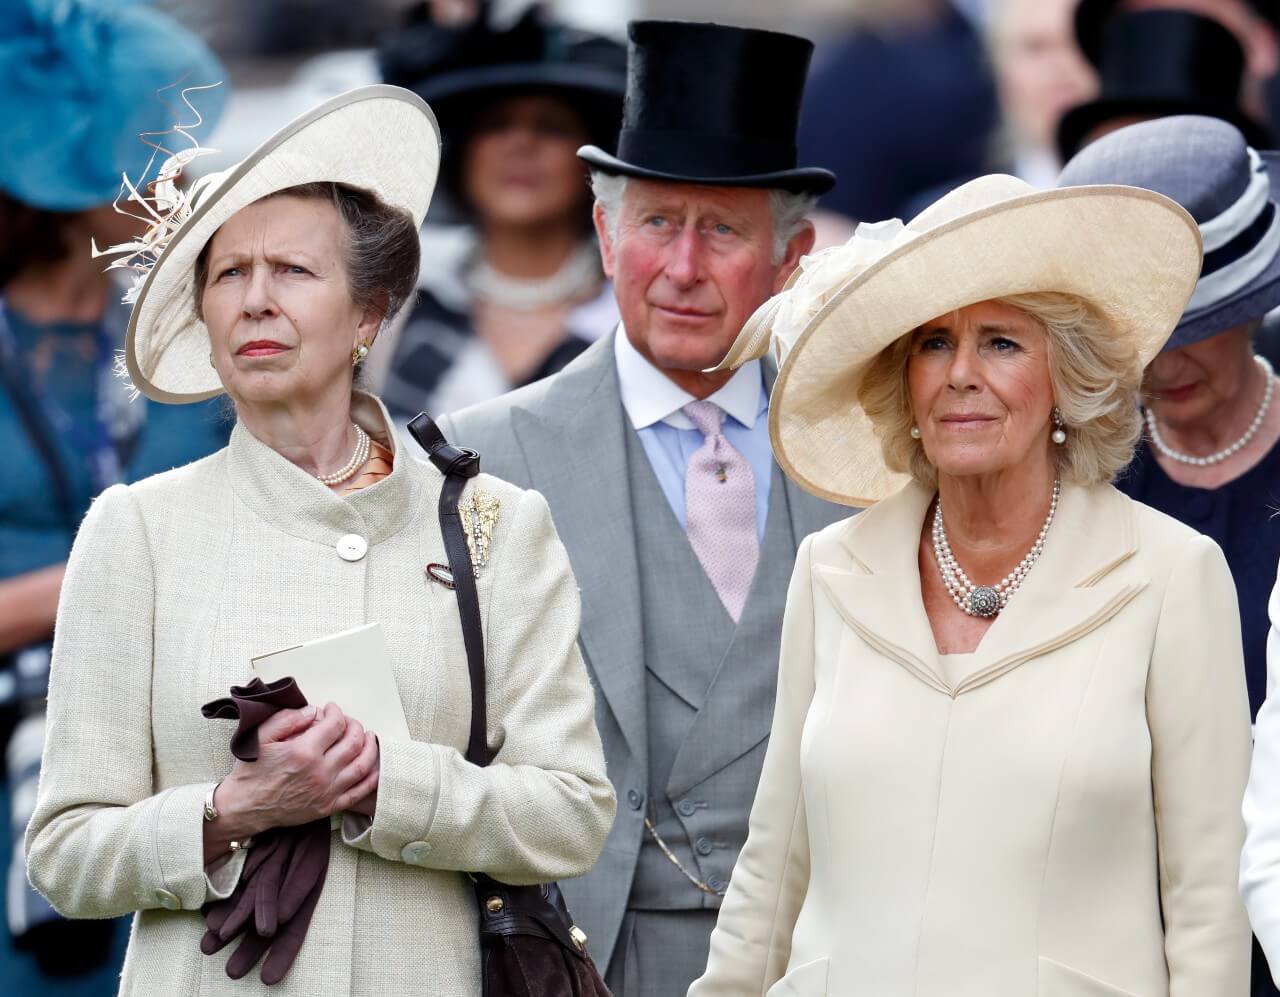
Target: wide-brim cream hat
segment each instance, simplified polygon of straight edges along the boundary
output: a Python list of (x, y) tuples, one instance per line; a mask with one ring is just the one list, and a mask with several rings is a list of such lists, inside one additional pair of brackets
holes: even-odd
[(123, 355), (132, 385), (153, 400), (170, 403), (197, 402), (220, 394), (224, 389), (209, 360), (210, 343), (207, 329), (195, 312), (195, 261), (211, 237), (235, 213), (270, 193), (313, 182), (337, 182), (374, 192), (384, 203), (407, 211), (419, 226), (425, 217), (436, 182), (440, 158), (440, 132), (430, 107), (411, 91), (389, 85), (371, 85), (334, 97), (285, 126), (234, 167), (202, 177), (185, 197), (170, 190), (165, 212), (138, 246), (133, 259), (152, 253), (155, 261), (125, 264), (146, 273), (137, 291)]
[(885, 465), (878, 435), (857, 400), (862, 373), (881, 350), (926, 322), (977, 302), (1032, 292), (1063, 292), (1084, 298), (1103, 316), (1116, 336), (1131, 338), (1144, 365), (1157, 353), (1177, 323), (1195, 287), (1202, 259), (1201, 237), (1193, 218), (1174, 201), (1149, 191), (1123, 186), (1092, 186), (1039, 191), (1015, 177), (994, 175), (978, 178), (950, 192), (905, 225), (898, 220), (860, 225), (849, 242), (804, 258), (783, 289), (753, 314), (718, 369), (736, 367), (773, 349), (780, 365), (770, 401), (769, 426), (775, 458), (787, 474), (810, 493), (840, 504), (864, 507), (891, 495), (909, 479)]

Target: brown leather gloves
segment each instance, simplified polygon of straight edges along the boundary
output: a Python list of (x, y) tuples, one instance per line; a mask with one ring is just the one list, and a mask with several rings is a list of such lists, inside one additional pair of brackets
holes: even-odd
[[(244, 938), (226, 963), (226, 972), (233, 980), (245, 976), (267, 952), (260, 979), (269, 986), (279, 982), (288, 972), (299, 953), (326, 879), (331, 841), (329, 819), (320, 819), (301, 826), (274, 829), (256, 837), (246, 860), (239, 883), (230, 898), (205, 905), (206, 931), (200, 949), (207, 955), (219, 951), (241, 934)], [(308, 703), (292, 678), (287, 677), (268, 684), (256, 678), (247, 685), (231, 687), (230, 696), (203, 705), (204, 717), (239, 720), (230, 742), (232, 755), (246, 762), (256, 761), (259, 755), (258, 726), (281, 709), (302, 709)]]

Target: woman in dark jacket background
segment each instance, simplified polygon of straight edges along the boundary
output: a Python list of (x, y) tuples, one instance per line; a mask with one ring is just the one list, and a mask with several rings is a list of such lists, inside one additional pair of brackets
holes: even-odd
[(459, 27), (435, 24), (424, 7), (414, 11), (409, 25), (383, 46), (379, 57), (385, 81), (415, 89), (437, 113), (444, 140), (441, 185), (459, 225), (428, 224), (423, 230), (423, 266), (418, 303), (401, 329), (371, 362), (369, 374), (397, 421), (424, 410), (433, 416), (478, 402), (556, 372), (617, 323), (618, 316), (592, 234), (590, 189), (577, 149), (588, 142), (612, 150), (620, 120), (625, 76), (625, 48), (609, 39), (551, 22), (534, 6), (510, 26), (496, 26), (485, 3), (474, 20)]

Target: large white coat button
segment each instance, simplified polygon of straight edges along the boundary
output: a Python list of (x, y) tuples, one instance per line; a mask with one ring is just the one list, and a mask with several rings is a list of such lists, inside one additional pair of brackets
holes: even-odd
[(357, 561), (364, 557), (367, 551), (367, 541), (358, 534), (347, 534), (340, 538), (336, 547), (337, 552), (342, 559), (351, 562)]
[(155, 893), (155, 900), (163, 907), (170, 910), (176, 910), (181, 908), (181, 901), (176, 895), (169, 891), (162, 889), (158, 889)]
[(402, 850), (401, 857), (407, 864), (424, 864), (433, 848), (430, 843), (423, 841), (409, 842)]

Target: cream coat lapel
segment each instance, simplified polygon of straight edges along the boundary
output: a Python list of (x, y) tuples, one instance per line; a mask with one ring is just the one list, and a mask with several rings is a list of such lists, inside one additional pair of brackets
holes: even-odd
[(915, 483), (852, 520), (840, 536), (840, 553), (828, 546), (824, 561), (815, 563), (815, 577), (843, 618), (871, 645), (938, 691), (955, 696), (982, 686), (1032, 658), (1080, 638), (1108, 620), (1148, 584), (1135, 570), (1117, 570), (1130, 564), (1138, 544), (1133, 512), (1125, 498), (1109, 486), (1085, 488), (1064, 484), (1057, 516), (1039, 561), (1008, 608), (997, 619), (976, 649), (971, 672), (953, 689), (942, 675), (932, 634), (921, 600), (916, 546), (932, 494)]
[(538, 411), (513, 410), (512, 427), (527, 458), (532, 486), (544, 495), (553, 511), (556, 528), (569, 554), (582, 598), (581, 640), (601, 690), (633, 752), (642, 761), (648, 758), (639, 576), (625, 457), (624, 433), (631, 431), (625, 422), (613, 352), (613, 335), (600, 339), (576, 364), (557, 375)]

